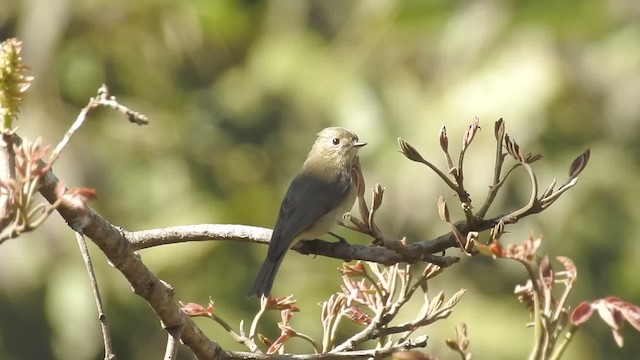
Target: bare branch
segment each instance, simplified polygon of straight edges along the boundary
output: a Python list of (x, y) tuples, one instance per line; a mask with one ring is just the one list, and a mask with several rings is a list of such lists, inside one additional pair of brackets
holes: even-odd
[(402, 153), (410, 160), (422, 163), (426, 165), (440, 177), (452, 190), (457, 191), (457, 185), (444, 173), (433, 164), (427, 160), (423, 158), (417, 150), (411, 145), (403, 139), (399, 137), (397, 140), (400, 147)]
[(469, 124), (463, 136), (462, 148), (459, 155), (458, 168), (456, 179), (458, 187), (462, 187), (464, 182), (464, 173), (463, 169), (464, 157), (467, 150), (474, 138), (478, 130), (480, 130), (479, 122), (479, 118), (475, 117), (473, 121)]
[(252, 242), (264, 244), (268, 244), (273, 230), (265, 228), (243, 225), (219, 224), (203, 224), (199, 225), (179, 226), (130, 232), (125, 232), (125, 235), (134, 250), (139, 250), (157, 246), (184, 242), (189, 241), (229, 241)]
[(129, 121), (140, 125), (144, 125), (148, 124), (148, 120), (146, 116), (140, 113), (133, 111), (118, 103), (114, 97), (110, 95), (107, 86), (103, 84), (98, 90), (97, 96), (90, 98), (88, 103), (80, 112), (76, 119), (52, 153), (49, 162), (49, 166), (53, 165), (59, 156), (61, 152), (67, 145), (71, 138), (82, 125), (90, 112), (98, 107), (103, 106), (112, 108), (126, 115)]
[(229, 352), (229, 359), (248, 360), (344, 360), (369, 358), (376, 359), (382, 359), (387, 358), (392, 354), (398, 352), (402, 352), (417, 348), (426, 347), (428, 336), (420, 336), (414, 339), (410, 340), (403, 343), (390, 346), (381, 349), (361, 350), (334, 352), (319, 354), (310, 354), (296, 355), (292, 354), (282, 355), (270, 355), (258, 353), (240, 352)]
[(164, 328), (167, 332), (167, 343), (164, 357), (163, 360), (176, 360), (177, 358), (178, 348), (180, 336), (183, 327), (173, 328), (174, 329)]
[(113, 351), (109, 329), (106, 320), (106, 315), (103, 308), (102, 301), (97, 282), (88, 250), (84, 237), (81, 232), (75, 232), (77, 242), (86, 267), (97, 308), (98, 313), (98, 317), (102, 331), (105, 353), (104, 359), (107, 360), (115, 359), (115, 354)]
[(544, 209), (540, 206), (540, 202), (538, 200), (538, 185), (537, 178), (534, 173), (532, 168), (529, 164), (523, 163), (522, 166), (524, 166), (529, 176), (530, 181), (531, 185), (531, 191), (530, 198), (527, 204), (521, 208), (512, 212), (504, 217), (504, 223), (509, 224), (516, 223), (520, 219), (525, 216), (542, 211)]
[[(494, 132), (496, 139), (495, 161), (494, 168), (494, 175), (492, 183), (489, 187), (489, 192), (483, 204), (477, 214), (478, 217), (483, 219), (494, 200), (500, 187), (499, 185), (501, 182), (500, 177), (505, 157), (503, 151), (503, 147), (505, 132), (505, 125), (503, 119), (501, 118), (494, 124)], [(504, 176), (506, 178), (508, 174)]]
[[(165, 325), (169, 328), (178, 327), (183, 327), (181, 339), (194, 353), (200, 359), (229, 359), (228, 354), (216, 343), (208, 339), (189, 317), (180, 310), (173, 300), (173, 290), (152, 273), (135, 253), (125, 236), (125, 232), (109, 223), (92, 209), (88, 207), (87, 222), (83, 229), (83, 233), (87, 236), (101, 249), (112, 264), (125, 276), (132, 286), (135, 293), (145, 299)], [(48, 202), (53, 203), (57, 202), (56, 188), (59, 182), (50, 169), (45, 174), (40, 192)], [(81, 210), (63, 203), (56, 209), (68, 224), (75, 224), (86, 215)]]
[[(0, 135), (0, 183), (8, 184), (9, 181), (15, 181), (16, 177), (15, 160), (14, 141), (13, 132), (10, 130), (4, 130)], [(14, 212), (13, 205), (13, 195), (9, 186), (0, 186), (0, 229), (4, 229), (8, 224), (12, 222)]]

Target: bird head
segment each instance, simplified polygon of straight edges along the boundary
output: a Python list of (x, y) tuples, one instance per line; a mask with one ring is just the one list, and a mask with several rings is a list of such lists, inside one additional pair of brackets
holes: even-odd
[(328, 127), (319, 132), (316, 140), (311, 150), (305, 163), (305, 167), (309, 166), (315, 167), (319, 165), (339, 168), (350, 169), (357, 155), (358, 149), (367, 144), (364, 142), (360, 142), (357, 135), (348, 129), (340, 127)]

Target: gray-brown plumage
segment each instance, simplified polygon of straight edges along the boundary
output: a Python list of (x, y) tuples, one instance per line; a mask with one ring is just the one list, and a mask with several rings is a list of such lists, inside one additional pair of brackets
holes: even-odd
[(299, 240), (308, 240), (318, 238), (331, 230), (344, 213), (350, 210), (353, 205), (356, 194), (356, 185), (352, 176), (352, 169), (357, 158), (357, 149), (365, 145), (353, 132), (341, 127), (332, 127), (321, 130), (303, 166), (302, 170), (292, 181), (282, 202), (270, 242), (267, 256), (260, 269), (249, 292), (249, 296), (269, 296), (276, 273), (288, 249)]

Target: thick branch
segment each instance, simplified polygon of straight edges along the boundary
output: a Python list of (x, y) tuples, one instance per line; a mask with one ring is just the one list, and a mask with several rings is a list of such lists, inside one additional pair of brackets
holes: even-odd
[[(135, 255), (134, 250), (125, 237), (123, 231), (106, 221), (90, 208), (87, 217), (88, 221), (82, 230), (104, 253), (112, 264), (125, 276), (137, 294), (146, 300), (167, 328), (182, 327), (181, 339), (195, 354), (200, 359), (229, 359), (228, 354), (217, 344), (209, 340), (188, 316), (181, 312), (173, 299), (173, 290), (153, 274), (143, 263), (139, 257)], [(57, 200), (55, 189), (59, 181), (50, 170), (45, 177), (40, 191), (49, 203), (53, 203)], [(69, 225), (75, 228), (75, 224), (82, 223), (84, 218), (82, 213), (76, 208), (69, 206), (63, 202), (57, 210)]]

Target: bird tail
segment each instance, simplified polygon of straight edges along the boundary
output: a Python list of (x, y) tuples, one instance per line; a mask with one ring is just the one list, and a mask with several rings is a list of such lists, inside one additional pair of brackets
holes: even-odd
[(248, 296), (255, 296), (259, 298), (264, 295), (268, 297), (271, 291), (276, 274), (284, 256), (280, 256), (275, 262), (267, 257), (263, 263), (250, 289)]

